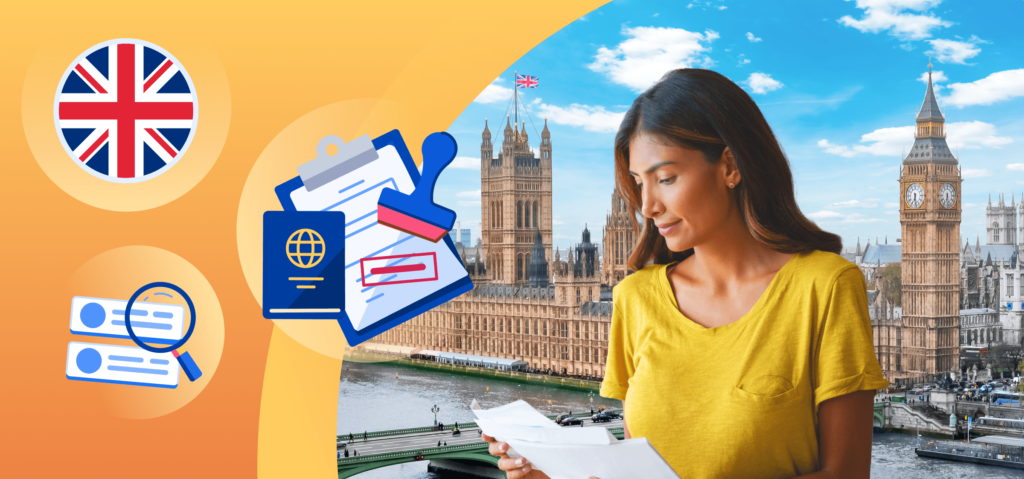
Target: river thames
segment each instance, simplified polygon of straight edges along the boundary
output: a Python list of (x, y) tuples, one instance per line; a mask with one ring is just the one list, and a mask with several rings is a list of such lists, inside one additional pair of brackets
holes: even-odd
[[(345, 360), (339, 388), (337, 434), (344, 434), (433, 425), (434, 415), (430, 410), (436, 405), (440, 410), (436, 418), (445, 424), (474, 421), (469, 405), (474, 398), (486, 409), (522, 399), (546, 414), (589, 411), (592, 398), (595, 409), (603, 405), (612, 408), (620, 408), (622, 402), (579, 391), (411, 368), (384, 363), (362, 363)], [(1004, 468), (921, 458), (913, 453), (918, 439), (909, 435), (876, 433), (873, 438), (871, 477), (882, 479), (979, 478), (1024, 478), (1024, 472)], [(359, 479), (442, 479), (439, 475), (427, 472), (427, 462), (423, 461), (378, 469), (355, 476)]]

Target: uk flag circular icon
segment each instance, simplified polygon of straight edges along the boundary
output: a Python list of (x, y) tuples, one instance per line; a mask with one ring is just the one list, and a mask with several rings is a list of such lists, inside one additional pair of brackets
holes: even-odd
[(105, 42), (92, 47), (83, 53), (68, 67), (59, 84), (54, 104), (54, 118), (59, 138), (70, 158), (93, 176), (112, 182), (123, 183), (141, 182), (156, 177), (169, 169), (181, 159), (194, 138), (198, 117), (198, 104), (195, 86), (183, 65), (167, 51), (152, 43), (133, 39), (119, 39)]

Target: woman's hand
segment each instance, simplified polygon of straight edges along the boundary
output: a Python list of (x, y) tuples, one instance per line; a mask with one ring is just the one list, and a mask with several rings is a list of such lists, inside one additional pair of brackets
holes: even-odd
[(507, 473), (507, 479), (551, 479), (547, 475), (540, 471), (534, 470), (529, 462), (525, 457), (511, 458), (507, 455), (509, 444), (502, 442), (497, 442), (493, 437), (483, 434), (482, 439), (490, 444), (489, 449), (489, 453), (499, 457), (498, 468)]

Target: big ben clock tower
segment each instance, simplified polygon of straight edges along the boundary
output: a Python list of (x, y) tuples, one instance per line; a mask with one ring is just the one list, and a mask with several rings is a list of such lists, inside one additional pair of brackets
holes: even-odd
[(913, 147), (904, 159), (900, 179), (900, 217), (902, 233), (902, 309), (901, 362), (904, 376), (939, 373), (953, 371), (959, 367), (959, 230), (961, 218), (961, 177), (957, 159), (947, 146), (944, 129), (944, 117), (936, 101), (931, 80), (931, 65), (929, 61), (929, 79), (925, 99), (916, 119), (917, 128)]

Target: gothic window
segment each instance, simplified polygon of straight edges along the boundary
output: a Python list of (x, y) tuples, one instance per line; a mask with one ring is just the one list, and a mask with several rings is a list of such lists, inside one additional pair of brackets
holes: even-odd
[(1007, 274), (1006, 282), (1006, 295), (1008, 296), (1012, 296), (1013, 294), (1013, 275), (1011, 274)]
[(533, 203), (533, 221), (532, 226), (537, 228), (538, 224), (538, 208), (537, 203), (535, 200)]
[(542, 348), (543, 357), (546, 358), (548, 357), (548, 345), (545, 343)]
[(994, 222), (993, 225), (993, 243), (995, 243), (999, 242), (999, 229), (998, 231), (999, 226), (998, 222)]
[(588, 302), (593, 301), (593, 289), (594, 288), (590, 287), (588, 289)]
[(569, 337), (568, 332), (568, 324), (565, 322), (561, 322), (559, 326), (559, 336), (563, 338), (567, 338)]
[(523, 259), (521, 255), (519, 255), (518, 257), (517, 255), (516, 272), (516, 280), (520, 282), (523, 278), (522, 270), (523, 268)]
[(578, 339), (580, 338), (580, 323), (578, 322), (574, 322), (574, 326), (575, 338)]
[(568, 346), (562, 346), (561, 357), (561, 359), (566, 360), (570, 359), (569, 358), (569, 350)]
[(520, 333), (521, 329), (521, 320), (519, 319), (518, 318), (515, 322), (515, 331), (518, 335)]
[(518, 227), (522, 227), (522, 204), (521, 202), (517, 202), (516, 211), (516, 226)]
[(580, 290), (580, 289), (578, 286), (576, 289), (576, 304), (579, 305), (581, 301)]
[(531, 203), (527, 202), (524, 205), (524, 227), (529, 227), (530, 225), (530, 204)]
[(499, 332), (504, 332), (504, 321), (499, 321)]
[(524, 333), (527, 335), (531, 334), (530, 333), (530, 322), (531, 321), (527, 320), (525, 322), (525, 329)]

